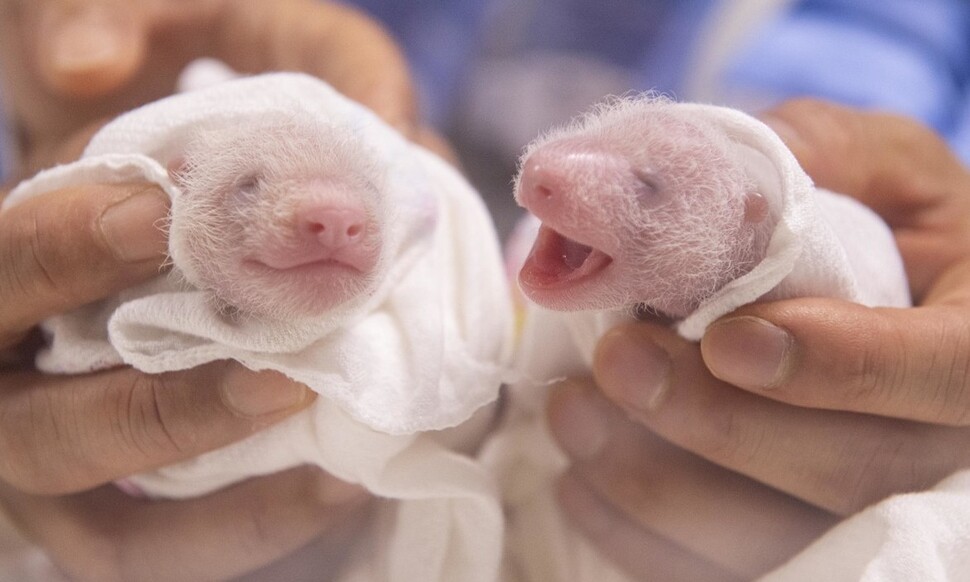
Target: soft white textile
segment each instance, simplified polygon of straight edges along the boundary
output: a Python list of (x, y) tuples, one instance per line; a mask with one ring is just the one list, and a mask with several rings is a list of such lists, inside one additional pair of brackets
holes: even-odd
[(780, 212), (780, 220), (771, 238), (765, 259), (748, 273), (725, 286), (701, 304), (697, 310), (678, 325), (678, 332), (688, 339), (699, 340), (710, 323), (740, 306), (762, 298), (773, 299), (801, 296), (834, 297), (869, 305), (904, 307), (911, 305), (905, 272), (891, 233), (884, 223), (869, 209), (846, 197), (815, 188), (792, 154), (776, 134), (761, 122), (737, 110), (700, 104), (680, 104), (695, 116), (720, 126), (738, 143), (764, 155), (777, 175), (780, 188), (766, 196), (772, 212)]
[[(218, 359), (235, 359), (251, 369), (275, 369), (309, 386), (322, 395), (311, 409), (239, 443), (130, 480), (150, 495), (177, 497), (199, 495), (250, 476), (270, 473), (300, 464), (312, 463), (347, 481), (360, 483), (379, 496), (402, 500), (378, 537), (387, 540), (379, 556), (368, 556), (363, 579), (407, 582), (443, 580), (494, 581), (501, 552), (502, 514), (491, 477), (470, 458), (448, 449), (434, 430), (457, 426), (496, 397), (507, 367), (511, 333), (511, 307), (497, 240), (483, 204), (467, 182), (448, 164), (402, 138), (370, 112), (347, 99), (319, 80), (299, 74), (282, 73), (239, 80), (168, 98), (122, 116), (97, 133), (79, 162), (47, 171), (18, 187), (7, 200), (6, 206), (69, 184), (144, 179), (156, 182), (175, 199), (180, 193), (165, 171), (197, 123), (237, 123), (273, 112), (349, 126), (387, 168), (386, 233), (379, 283), (374, 291), (320, 319), (283, 323), (226, 318), (177, 272), (119, 296), (46, 322), (54, 342), (37, 363), (50, 372), (81, 372), (124, 363), (150, 373), (189, 368)], [(174, 239), (169, 246), (177, 271), (182, 250)]]
[[(875, 214), (847, 197), (816, 189), (782, 141), (765, 125), (741, 112), (712, 106), (685, 104), (697, 116), (723, 126), (738, 143), (764, 155), (770, 163), (768, 175), (777, 177), (778, 191), (764, 193), (772, 214), (780, 218), (765, 259), (745, 275), (723, 287), (676, 326), (677, 331), (686, 339), (699, 340), (710, 323), (740, 306), (761, 299), (807, 296), (836, 297), (869, 305), (908, 306), (910, 301), (906, 277), (890, 231)], [(489, 443), (482, 456), (499, 475), (509, 523), (506, 550), (515, 582), (617, 582), (629, 579), (567, 525), (556, 504), (553, 483), (568, 463), (549, 433), (543, 416), (549, 381), (589, 372), (597, 339), (611, 327), (633, 318), (631, 306), (611, 311), (560, 313), (529, 305), (516, 359), (518, 373), (527, 380), (512, 387), (512, 410), (498, 433)], [(807, 556), (807, 565), (794, 565), (797, 570), (779, 570), (780, 580), (835, 580), (827, 576), (800, 576), (799, 572), (813, 572), (821, 563), (843, 560), (838, 540)], [(851, 546), (871, 550), (848, 556), (857, 563), (896, 563), (897, 555), (875, 542), (868, 546)], [(949, 525), (923, 532), (946, 549), (968, 544), (956, 535), (960, 528)], [(875, 527), (853, 526), (854, 518), (846, 526), (879, 540), (880, 531)], [(532, 238), (522, 235), (529, 226), (520, 226), (515, 240), (530, 245)], [(905, 527), (890, 510), (887, 528)], [(506, 253), (520, 262), (527, 254), (519, 247)], [(963, 527), (970, 512), (970, 497), (963, 506)], [(952, 494), (947, 498), (954, 508), (960, 506)], [(920, 507), (939, 509), (945, 507), (931, 503)], [(914, 579), (898, 576), (889, 580)]]
[(762, 578), (762, 582), (799, 582), (811, 580), (877, 582), (958, 582), (970, 579), (970, 471), (962, 471), (948, 478), (929, 491), (895, 496), (860, 513), (840, 524), (780, 569)]
[[(245, 118), (276, 112), (308, 116), (352, 127), (388, 167), (388, 234), (378, 289), (318, 320), (280, 323), (251, 320), (231, 320), (211, 308), (203, 293), (180, 285), (180, 273), (128, 293), (113, 305), (101, 305), (49, 322), (55, 342), (39, 363), (50, 372), (80, 372), (125, 362), (149, 373), (188, 368), (217, 359), (235, 358), (253, 369), (276, 368), (334, 400), (365, 424), (384, 432), (403, 433), (454, 426), (470, 416), (474, 410), (495, 398), (501, 370), (498, 361), (508, 337), (507, 294), (492, 228), (478, 196), (454, 170), (433, 155), (407, 142), (365, 109), (344, 98), (320, 81), (297, 74), (277, 74), (236, 81), (165, 99), (121, 117), (103, 129), (90, 143), (81, 161), (45, 172), (18, 186), (5, 201), (5, 208), (28, 197), (80, 182), (122, 182), (140, 178), (159, 183), (174, 199), (179, 193), (164, 167), (178, 154), (192, 128), (200, 122), (245, 123)], [(92, 319), (110, 318), (111, 340), (90, 325)], [(179, 241), (172, 240), (170, 250), (179, 268)], [(429, 227), (428, 213), (435, 213), (436, 228)]]

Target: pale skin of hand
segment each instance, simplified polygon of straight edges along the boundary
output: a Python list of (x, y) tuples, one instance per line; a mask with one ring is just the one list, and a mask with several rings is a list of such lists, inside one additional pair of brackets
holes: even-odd
[(599, 341), (591, 379), (573, 379), (554, 392), (548, 410), (552, 431), (574, 463), (560, 484), (560, 503), (576, 527), (620, 565), (634, 574), (668, 580), (740, 580), (754, 578), (785, 562), (839, 520), (893, 494), (927, 489), (947, 476), (970, 465), (970, 202), (970, 174), (933, 132), (910, 120), (805, 100), (785, 104), (765, 114), (818, 185), (856, 197), (877, 211), (894, 230), (918, 306), (910, 309), (869, 308), (829, 299), (798, 299), (746, 306), (711, 325), (699, 346), (681, 339), (669, 328), (645, 322), (616, 328)]
[[(317, 548), (337, 546), (365, 522), (367, 494), (315, 469), (302, 468), (254, 480), (193, 501), (152, 503), (128, 498), (106, 482), (192, 457), (250, 435), (313, 403), (313, 393), (275, 373), (252, 373), (235, 364), (217, 363), (184, 372), (147, 376), (130, 369), (116, 369), (83, 376), (45, 376), (31, 369), (36, 325), (45, 318), (110, 295), (158, 275), (166, 250), (165, 236), (156, 226), (168, 211), (168, 198), (156, 187), (145, 183), (70, 188), (28, 201), (0, 215), (0, 459), (0, 503), (21, 530), (47, 550), (57, 565), (73, 578), (99, 580), (223, 579), (257, 571), (316, 539)], [(96, 127), (121, 112), (171, 93), (180, 67), (199, 56), (216, 56), (243, 73), (285, 69), (317, 74), (415, 139), (434, 137), (415, 127), (413, 97), (404, 59), (379, 25), (350, 9), (313, 0), (0, 0), (0, 58), (4, 58), (4, 98), (12, 113), (24, 155), (19, 177), (77, 156)], [(66, 63), (59, 47), (67, 38), (70, 46)]]
[(334, 3), (305, 0), (75, 0), (0, 0), (0, 56), (3, 60), (5, 98), (12, 111), (31, 174), (50, 158), (50, 151), (86, 127), (172, 93), (180, 70), (188, 63), (202, 56), (219, 58), (244, 75), (273, 70), (302, 71), (323, 78), (347, 96), (369, 107), (406, 134), (414, 134), (415, 104), (406, 64), (394, 42), (377, 23), (352, 9)]
[(58, 567), (77, 580), (188, 579), (221, 579), (237, 576), (278, 561), (314, 539), (339, 543), (365, 523), (367, 494), (316, 469), (302, 468), (258, 479), (197, 499), (181, 502), (150, 502), (132, 499), (107, 482), (192, 457), (250, 435), (312, 404), (312, 392), (274, 372), (253, 373), (235, 364), (220, 362), (181, 372), (149, 376), (125, 367), (78, 376), (48, 376), (33, 370), (34, 326), (51, 314), (66, 311), (158, 275), (164, 257), (165, 237), (154, 225), (167, 212), (167, 197), (155, 187), (119, 185), (68, 189), (29, 200), (0, 215), (0, 456), (0, 507), (29, 539), (42, 546)]

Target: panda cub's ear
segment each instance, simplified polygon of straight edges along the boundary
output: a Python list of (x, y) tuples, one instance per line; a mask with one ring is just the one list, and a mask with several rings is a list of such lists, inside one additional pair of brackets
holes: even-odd
[(188, 170), (188, 158), (185, 157), (185, 154), (179, 154), (172, 157), (165, 166), (168, 171), (168, 177), (181, 188), (185, 186), (186, 170)]
[(744, 220), (749, 223), (756, 224), (763, 222), (768, 216), (768, 203), (764, 196), (758, 191), (753, 191), (746, 194), (744, 203), (745, 205)]
[(187, 160), (185, 154), (179, 154), (170, 159), (166, 166), (169, 176), (174, 182), (179, 183), (186, 168)]
[(781, 185), (781, 179), (773, 163), (760, 151), (743, 143), (736, 143), (737, 151), (751, 185), (750, 190), (746, 193), (745, 202), (745, 220), (750, 223), (759, 224), (770, 215), (772, 201), (778, 201), (780, 197)]

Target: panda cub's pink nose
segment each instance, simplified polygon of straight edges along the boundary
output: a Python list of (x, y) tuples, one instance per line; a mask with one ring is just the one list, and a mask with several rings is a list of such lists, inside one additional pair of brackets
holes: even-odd
[(559, 160), (544, 155), (538, 151), (525, 162), (521, 176), (518, 194), (520, 203), (530, 208), (548, 204), (556, 204), (559, 197), (566, 186), (566, 177), (560, 166)]
[(354, 244), (362, 239), (367, 227), (367, 216), (363, 211), (355, 208), (312, 207), (303, 209), (299, 216), (299, 228), (302, 236), (328, 249), (337, 250)]

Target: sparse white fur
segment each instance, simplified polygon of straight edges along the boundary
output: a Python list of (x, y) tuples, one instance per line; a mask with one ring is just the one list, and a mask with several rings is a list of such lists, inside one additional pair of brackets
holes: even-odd
[[(307, 295), (292, 288), (293, 282), (252, 275), (243, 262), (256, 245), (283, 243), (294, 235), (292, 207), (294, 193), (309, 180), (328, 180), (372, 197), (364, 202), (374, 224), (382, 225), (385, 218), (381, 192), (385, 186), (384, 175), (373, 154), (364, 147), (351, 128), (338, 125), (326, 125), (284, 114), (265, 114), (252, 117), (244, 126), (219, 123), (195, 128), (184, 152), (184, 162), (175, 175), (182, 194), (173, 200), (169, 235), (179, 242), (173, 248), (173, 261), (181, 267), (189, 283), (210, 293), (219, 308), (237, 315), (284, 319), (304, 311), (299, 298)], [(342, 289), (349, 296), (365, 293), (374, 286), (373, 278), (365, 276), (353, 282), (354, 289)]]
[(615, 180), (584, 174), (581, 168), (568, 176), (576, 188), (570, 192), (569, 211), (561, 214), (553, 228), (574, 239), (574, 233), (588, 233), (586, 237), (603, 237), (604, 244), (591, 243), (580, 236), (575, 238), (609, 253), (615, 261), (593, 284), (563, 292), (546, 306), (558, 309), (601, 309), (642, 304), (673, 316), (684, 316), (724, 284), (746, 272), (763, 257), (775, 216), (754, 224), (745, 220), (746, 197), (759, 193), (759, 185), (746, 169), (746, 154), (722, 129), (688, 114), (670, 100), (649, 94), (606, 101), (566, 126), (551, 131), (530, 144), (521, 158), (516, 188), (520, 189), (522, 169), (527, 160), (538, 152), (561, 150), (566, 153), (587, 147), (603, 149), (627, 159), (638, 178), (652, 183), (658, 194), (653, 201), (634, 194), (619, 175)]

